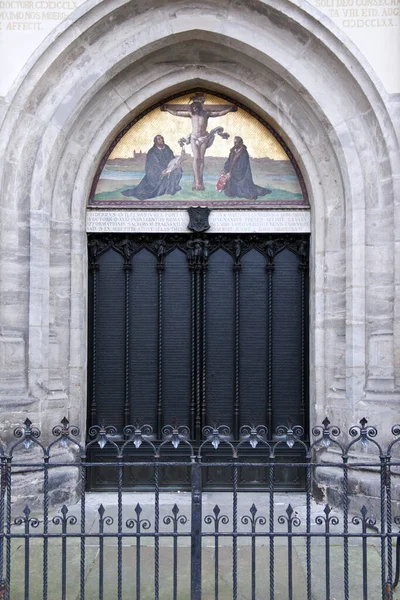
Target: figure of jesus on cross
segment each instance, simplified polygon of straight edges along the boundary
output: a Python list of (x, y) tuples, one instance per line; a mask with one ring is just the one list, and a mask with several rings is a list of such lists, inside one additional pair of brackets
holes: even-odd
[(166, 111), (175, 116), (191, 118), (192, 124), (192, 132), (186, 137), (181, 138), (179, 142), (181, 146), (190, 143), (193, 153), (193, 160), (194, 182), (192, 189), (203, 191), (205, 190), (203, 179), (204, 167), (204, 159), (206, 151), (213, 144), (216, 134), (220, 135), (223, 139), (228, 139), (229, 135), (222, 127), (217, 127), (208, 132), (207, 127), (209, 118), (223, 116), (231, 112), (237, 112), (237, 107), (230, 104), (205, 104), (205, 98), (203, 94), (196, 94), (190, 98), (191, 104), (187, 105), (181, 104), (165, 104), (161, 106), (161, 111)]

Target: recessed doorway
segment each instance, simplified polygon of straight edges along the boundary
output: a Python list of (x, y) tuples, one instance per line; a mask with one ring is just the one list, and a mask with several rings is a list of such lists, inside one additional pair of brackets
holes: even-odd
[[(114, 425), (117, 430), (115, 442), (124, 442), (123, 427), (138, 422), (152, 426), (152, 440), (162, 440), (162, 429), (167, 424), (175, 423), (189, 426), (191, 441), (197, 446), (203, 441), (203, 426), (208, 425), (228, 425), (232, 439), (239, 439), (241, 426), (264, 424), (273, 440), (277, 426), (291, 422), (302, 426), (307, 434), (308, 394), (308, 234), (89, 234), (89, 335), (88, 424)], [(241, 483), (244, 488), (263, 487), (267, 469), (242, 469)], [(101, 473), (92, 474), (91, 489), (115, 489), (116, 483), (105, 466)], [(286, 475), (283, 468), (278, 474), (276, 484), (280, 489), (299, 489), (302, 485), (301, 473)], [(145, 488), (149, 474), (144, 471), (139, 478), (128, 468), (123, 470), (125, 489)], [(186, 485), (185, 472), (165, 469), (164, 485), (174, 488)], [(215, 469), (205, 473), (205, 486), (224, 490), (224, 482), (215, 477)], [(294, 462), (301, 459), (300, 454), (286, 448), (285, 459)]]

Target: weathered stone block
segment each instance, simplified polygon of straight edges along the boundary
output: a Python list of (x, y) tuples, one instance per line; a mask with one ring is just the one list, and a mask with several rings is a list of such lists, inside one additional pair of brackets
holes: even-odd
[(8, 331), (4, 331), (0, 333), (0, 388), (8, 391), (13, 390), (18, 390), (23, 389), (26, 385), (25, 368), (26, 370), (25, 355), (26, 351), (25, 344), (25, 339), (22, 332)]

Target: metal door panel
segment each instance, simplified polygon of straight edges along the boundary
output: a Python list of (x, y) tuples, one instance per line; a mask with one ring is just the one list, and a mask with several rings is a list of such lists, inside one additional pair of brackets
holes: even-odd
[[(276, 439), (275, 428), (289, 420), (306, 428), (308, 384), (308, 284), (307, 275), (308, 237), (303, 235), (176, 235), (92, 234), (89, 239), (90, 274), (89, 283), (89, 351), (88, 364), (89, 426), (95, 424), (115, 425), (117, 445), (124, 442), (123, 427), (131, 423), (149, 424), (153, 431), (150, 439), (161, 440), (163, 426), (173, 422), (188, 425), (193, 443), (198, 446), (204, 439), (201, 429), (206, 425), (228, 425), (231, 439), (239, 439), (242, 424), (263, 424), (267, 426), (270, 439)], [(240, 480), (245, 487), (262, 486), (268, 477), (268, 469), (240, 470)], [(165, 486), (174, 488), (187, 485), (185, 471), (164, 468), (160, 480)], [(144, 488), (153, 475), (146, 470), (133, 480), (128, 467), (124, 472), (124, 488)], [(205, 485), (222, 489), (226, 487), (213, 466), (204, 470)], [(116, 483), (108, 479), (105, 471), (92, 479), (90, 486), (97, 489), (113, 489)], [(283, 488), (298, 488), (302, 481), (301, 473), (289, 482), (284, 474), (277, 471), (276, 484)], [(297, 460), (292, 451), (290, 460)]]

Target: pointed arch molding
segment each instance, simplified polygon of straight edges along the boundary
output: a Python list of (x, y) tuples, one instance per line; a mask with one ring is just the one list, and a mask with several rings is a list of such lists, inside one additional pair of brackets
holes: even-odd
[(312, 208), (311, 303), (311, 419), (339, 406), (352, 418), (360, 400), (375, 400), (383, 391), (389, 403), (396, 400), (395, 369), (399, 361), (398, 304), (394, 274), (399, 255), (394, 235), (395, 220), (394, 187), (400, 180), (399, 155), (390, 100), (352, 45), (315, 10), (293, 2), (211, 0), (196, 2), (149, 0), (129, 2), (87, 1), (53, 33), (27, 65), (3, 106), (2, 142), (5, 157), (1, 167), (2, 228), (1, 237), (2, 322), (0, 387), (10, 413), (15, 412), (15, 397), (21, 398), (42, 416), (50, 406), (62, 413), (68, 407), (71, 419), (84, 418), (86, 367), (86, 252), (85, 207), (95, 173), (104, 152), (121, 129), (152, 104), (186, 89), (201, 87), (231, 97), (271, 123), (292, 152), (304, 175)]

